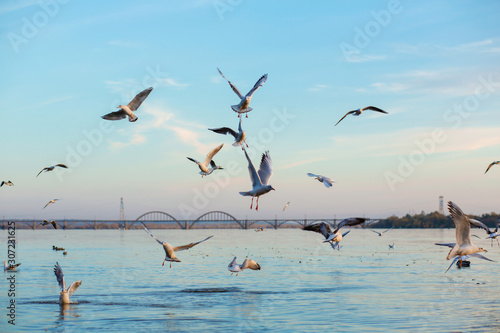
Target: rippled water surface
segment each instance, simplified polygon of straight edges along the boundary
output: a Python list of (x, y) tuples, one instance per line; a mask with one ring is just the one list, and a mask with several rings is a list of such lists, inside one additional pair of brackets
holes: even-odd
[[(175, 245), (182, 245), (214, 235), (211, 239), (189, 250), (176, 253), (181, 263), (161, 265), (164, 255), (162, 247), (142, 230), (17, 230), (17, 257), (22, 264), (16, 275), (16, 327), (7, 324), (8, 287), (6, 272), (0, 284), (1, 308), (0, 331), (45, 331), (64, 332), (97, 331), (136, 332), (177, 331), (182, 332), (205, 331), (291, 331), (308, 332), (324, 330), (385, 332), (394, 330), (435, 332), (466, 331), (500, 331), (499, 315), (500, 265), (473, 258), (470, 268), (446, 270), (450, 262), (445, 259), (449, 249), (432, 245), (436, 242), (454, 242), (454, 230), (392, 230), (380, 237), (368, 230), (354, 229), (343, 239), (341, 251), (333, 251), (318, 234), (297, 229), (267, 230), (261, 233), (250, 230), (198, 230), (152, 230), (158, 238)], [(61, 265), (68, 285), (76, 280), (84, 281), (72, 298), (75, 303), (62, 308), (58, 303), (59, 291), (53, 269), (56, 260)], [(255, 260), (263, 267), (260, 271), (245, 270), (236, 277), (225, 268), (235, 255), (240, 263), (246, 256)], [(488, 249), (487, 257), (500, 262), (500, 246), (491, 247), (489, 240), (473, 238), (475, 243)], [(2, 258), (7, 257), (7, 233), (4, 229), (1, 234)], [(52, 250), (52, 245), (64, 247), (68, 252), (67, 256)], [(395, 250), (389, 250), (388, 245), (395, 242)], [(484, 238), (483, 232), (477, 231), (478, 235)]]

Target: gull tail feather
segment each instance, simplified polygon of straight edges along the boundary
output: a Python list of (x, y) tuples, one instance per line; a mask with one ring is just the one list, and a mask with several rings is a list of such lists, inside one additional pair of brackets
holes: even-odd
[(240, 195), (245, 196), (251, 196), (253, 195), (249, 192), (239, 192)]
[(448, 268), (445, 273), (449, 271), (449, 269), (454, 265), (459, 258), (459, 256), (456, 256)]

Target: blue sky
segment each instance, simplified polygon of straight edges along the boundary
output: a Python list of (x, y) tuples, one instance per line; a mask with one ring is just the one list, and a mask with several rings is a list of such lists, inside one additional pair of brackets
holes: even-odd
[[(220, 0), (179, 2), (175, 1), (121, 2), (35, 1), (3, 1), (0, 5), (0, 49), (2, 105), (2, 135), (0, 180), (13, 180), (15, 187), (0, 187), (0, 216), (7, 218), (118, 218), (120, 197), (124, 197), (126, 218), (131, 220), (150, 210), (162, 210), (180, 219), (193, 219), (211, 210), (224, 210), (239, 218), (309, 218), (363, 216), (376, 218), (438, 209), (438, 195), (457, 203), (467, 213), (498, 212), (500, 167), (483, 174), (489, 163), (500, 158), (500, 67), (500, 23), (497, 17), (500, 7), (498, 1), (468, 2), (363, 1), (354, 3), (335, 1), (270, 1)], [(275, 169), (270, 182), (277, 190), (261, 197), (259, 211), (249, 209), (251, 199), (237, 194), (251, 189), (246, 160), (240, 148), (231, 147), (232, 139), (206, 130), (226, 126), (237, 129), (238, 117), (229, 107), (239, 100), (216, 71), (217, 66), (245, 94), (262, 74), (268, 73), (268, 81), (255, 94), (250, 105), (255, 109), (243, 120), (253, 161), (258, 166), (261, 153), (269, 149)], [(155, 88), (136, 114), (140, 120), (109, 122), (100, 118), (151, 85)], [(225, 169), (202, 179), (197, 168), (186, 156), (200, 160), (219, 143), (225, 144), (214, 160)], [(349, 117), (333, 126), (348, 111), (373, 104), (389, 112), (388, 116), (367, 112), (358, 117)], [(333, 178), (337, 182), (330, 190), (306, 175), (308, 171)], [(67, 163), (71, 169), (35, 176), (43, 167), (59, 163)], [(54, 197), (62, 200), (42, 210), (43, 206)], [(281, 212), (288, 200), (291, 206)]]

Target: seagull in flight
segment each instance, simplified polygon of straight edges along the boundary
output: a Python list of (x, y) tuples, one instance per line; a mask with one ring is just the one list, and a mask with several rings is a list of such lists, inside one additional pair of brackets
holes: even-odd
[(469, 219), (457, 205), (450, 201), (448, 203), (448, 208), (453, 221), (456, 227), (456, 243), (447, 255), (447, 260), (454, 258), (450, 266), (448, 267), (447, 272), (454, 263), (462, 257), (465, 256), (475, 257), (491, 261), (493, 261), (479, 254), (479, 252), (488, 252), (484, 249), (473, 244), (470, 237), (470, 232), (471, 224), (476, 224), (480, 221)]
[(390, 243), (389, 245), (388, 243), (389, 249), (395, 249), (395, 246), (394, 241), (392, 245)]
[(248, 162), (248, 167), (251, 180), (252, 184), (252, 190), (245, 192), (239, 192), (240, 195), (247, 196), (252, 196), (252, 200), (250, 208), (251, 210), (253, 206), (253, 201), (255, 197), (257, 197), (256, 210), (258, 210), (258, 205), (260, 196), (267, 193), (272, 190), (276, 190), (270, 185), (268, 185), (269, 180), (273, 174), (272, 161), (268, 150), (262, 155), (260, 167), (258, 172), (257, 172), (245, 149), (244, 151), (245, 155)]
[[(212, 172), (218, 169), (224, 169), (221, 167), (216, 165), (216, 163), (212, 160), (215, 155), (220, 151), (223, 146), (223, 144), (221, 144), (208, 153), (206, 157), (204, 162), (202, 163), (192, 158), (188, 157), (186, 158), (193, 162), (197, 164), (201, 171), (200, 172), (201, 175), (204, 176), (210, 175)], [(208, 168), (209, 164), (212, 167)]]
[(7, 264), (7, 262), (5, 261), (3, 262), (4, 266), (4, 271), (8, 271), (15, 272), (17, 271), (17, 267), (21, 265), (21, 263), (13, 264)]
[[(222, 73), (218, 67), (217, 69), (220, 74), (229, 84), (232, 89), (238, 96), (241, 100), (239, 104), (231, 106), (232, 110), (237, 113), (240, 118), (242, 113), (247, 113), (253, 110), (249, 106), (249, 104), (255, 91), (259, 88), (266, 82), (267, 78), (267, 74), (263, 75), (255, 84), (253, 88), (244, 96), (241, 93)], [(248, 117), (248, 115), (245, 116)]]
[(226, 127), (219, 128), (213, 129), (208, 129), (216, 133), (227, 135), (228, 133), (232, 135), (234, 137), (235, 141), (233, 144), (234, 147), (241, 146), (244, 150), (243, 145), (244, 143), (248, 149), (248, 145), (245, 140), (246, 136), (245, 131), (243, 131), (241, 126), (242, 118), (240, 118), (238, 130), (238, 132), (235, 131), (230, 128)]
[(310, 173), (307, 173), (308, 176), (313, 177), (318, 180), (318, 181), (323, 183), (327, 188), (330, 188), (333, 184), (336, 181), (334, 181), (330, 178), (323, 176)]
[(37, 175), (36, 177), (38, 177), (41, 173), (45, 171), (45, 172), (49, 172), (54, 170), (56, 167), (67, 168), (65, 169), (69, 168), (64, 164), (55, 164), (57, 165), (53, 165), (48, 167), (43, 168)]
[(2, 185), (10, 186), (14, 186), (13, 182), (11, 182), (10, 180), (6, 182), (4, 181), (3, 180), (0, 184), (0, 187), (4, 186)]
[(336, 229), (332, 232), (329, 224), (323, 222), (311, 224), (304, 227), (303, 230), (317, 232), (322, 234), (325, 238), (325, 242), (329, 242), (333, 249), (338, 248), (336, 249), (340, 250), (339, 242), (351, 231), (349, 230), (344, 233), (340, 233), (340, 229), (345, 226), (354, 226), (366, 222), (367, 218), (348, 218), (341, 221), (338, 225)]
[[(498, 232), (499, 225), (500, 223), (500, 219), (497, 223), (496, 227), (494, 231), (492, 231), (483, 223), (477, 220), (470, 218), (469, 217), (469, 221), (472, 227), (477, 227), (485, 230), (488, 235), (487, 239), (491, 239), (491, 246), (493, 246), (493, 239), (496, 239), (498, 244), (498, 240), (497, 237), (500, 236)], [(475, 235), (471, 235), (474, 236), (479, 237)]]
[(285, 211), (285, 209), (289, 206), (290, 202), (289, 200), (285, 206), (284, 205), (283, 211)]
[(497, 223), (495, 230), (492, 232), (490, 232), (487, 238), (491, 239), (491, 246), (493, 246), (493, 239), (495, 239), (497, 240), (497, 244), (500, 245), (499, 241), (497, 237), (500, 236), (500, 233), (498, 233), (499, 226), (500, 222), (500, 218), (499, 221)]
[(491, 163), (490, 163), (486, 170), (484, 174), (486, 174), (492, 166), (500, 163), (500, 161), (495, 161)]
[(67, 304), (71, 303), (69, 298), (77, 289), (82, 283), (82, 281), (76, 281), (72, 283), (68, 289), (66, 289), (66, 286), (63, 272), (57, 261), (56, 264), (54, 268), (54, 272), (56, 276), (59, 286), (61, 289), (60, 297), (59, 302), (62, 304)]
[(48, 205), (53, 204), (60, 199), (53, 199), (49, 201), (43, 208), (43, 209), (47, 207)]
[(388, 112), (373, 106), (369, 106), (355, 110), (350, 111), (345, 114), (335, 125), (335, 127), (339, 123), (347, 116), (350, 114), (354, 115), (352, 116), (357, 116), (361, 115), (362, 112), (366, 110), (376, 111), (381, 113), (388, 114)]
[(228, 268), (228, 270), (232, 272), (231, 274), (232, 276), (234, 272), (238, 277), (238, 273), (248, 268), (254, 270), (260, 270), (261, 268), (259, 264), (253, 260), (251, 259), (245, 259), (241, 265), (237, 264), (236, 260), (238, 259), (235, 256), (231, 263), (230, 262), (227, 268)]
[(153, 89), (154, 88), (150, 87), (137, 94), (131, 102), (127, 105), (119, 105), (118, 107), (120, 110), (106, 114), (101, 118), (108, 120), (120, 120), (125, 118), (128, 116), (130, 122), (135, 122), (138, 118), (133, 112), (137, 110), (143, 102), (146, 99)]
[(57, 229), (57, 225), (55, 221), (53, 220), (49, 222), (48, 220), (44, 220), (40, 223), (43, 227), (44, 226), (51, 224), (54, 228), (55, 229)]
[(370, 229), (369, 230), (373, 232), (378, 234), (378, 236), (381, 236), (386, 232), (394, 228), (394, 226), (382, 232), (380, 232)]
[(163, 246), (166, 256), (163, 262), (162, 261), (162, 266), (164, 265), (165, 261), (169, 261), (170, 263), (170, 269), (171, 267), (172, 262), (182, 262), (175, 256), (175, 251), (178, 251), (187, 250), (198, 244), (203, 242), (213, 237), (214, 236), (210, 236), (205, 239), (195, 243), (192, 243), (185, 245), (174, 247), (168, 243), (164, 241), (162, 241), (156, 238), (150, 231), (142, 221), (141, 223), (143, 226), (145, 231), (160, 244)]

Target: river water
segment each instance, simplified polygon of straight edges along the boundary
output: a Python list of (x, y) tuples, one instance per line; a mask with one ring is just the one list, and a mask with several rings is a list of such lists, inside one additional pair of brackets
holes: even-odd
[[(322, 243), (322, 235), (297, 229), (268, 230), (261, 232), (250, 230), (159, 230), (151, 229), (157, 237), (176, 246), (198, 241), (210, 235), (215, 237), (177, 255), (182, 262), (161, 265), (164, 255), (162, 246), (141, 230), (17, 230), (16, 259), (23, 264), (15, 275), (15, 327), (8, 323), (7, 308), (12, 297), (7, 297), (10, 273), (5, 273), (0, 285), (1, 307), (0, 331), (74, 332), (89, 331), (139, 332), (168, 331), (188, 332), (199, 331), (226, 332), (288, 331), (311, 332), (328, 330), (356, 332), (419, 331), (430, 332), (473, 331), (500, 331), (498, 316), (500, 312), (500, 268), (499, 263), (473, 259), (469, 268), (452, 268), (445, 274), (450, 261), (445, 260), (449, 248), (434, 246), (434, 242), (454, 242), (454, 230), (392, 229), (381, 237), (368, 230), (354, 229), (340, 242), (343, 246), (339, 252)], [(53, 270), (56, 261), (61, 265), (68, 285), (79, 279), (83, 283), (71, 299), (76, 303), (63, 307), (58, 304), (59, 290)], [(245, 270), (236, 277), (226, 269), (234, 255), (240, 263), (246, 257), (254, 259), (263, 268), (259, 271)], [(492, 248), (482, 231), (475, 231), (482, 239), (473, 238), (473, 242), (488, 249), (487, 258), (500, 261), (500, 247), (495, 243)], [(0, 232), (2, 259), (7, 257), (7, 230)], [(64, 247), (69, 254), (51, 250), (53, 245)], [(396, 249), (389, 249), (388, 245), (393, 243)]]

